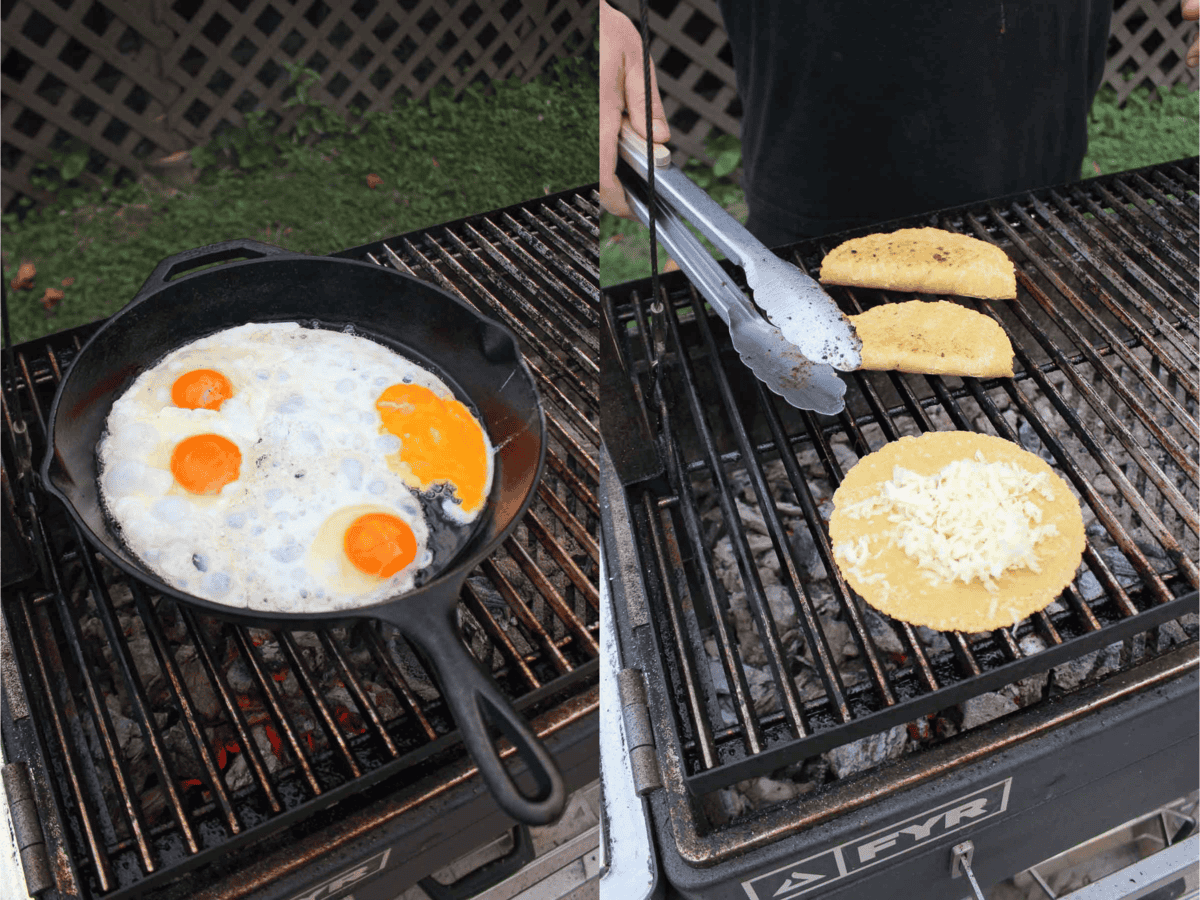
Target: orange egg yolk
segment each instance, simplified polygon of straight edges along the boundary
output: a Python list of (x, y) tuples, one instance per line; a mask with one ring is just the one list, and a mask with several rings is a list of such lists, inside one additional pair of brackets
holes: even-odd
[(188, 492), (196, 494), (214, 494), (239, 477), (241, 454), (237, 446), (229, 440), (217, 434), (199, 434), (184, 439), (176, 446), (171, 458), (170, 467), (177, 482)]
[(383, 513), (369, 513), (356, 518), (346, 530), (343, 543), (346, 556), (356, 568), (368, 575), (385, 578), (395, 575), (414, 560), (417, 552), (417, 543), (411, 528), (399, 518)]
[(180, 408), (195, 409), (199, 408), (219, 410), (224, 401), (233, 396), (233, 388), (227, 377), (218, 371), (209, 369), (198, 369), (184, 373), (173, 383), (171, 395), (174, 405)]
[(376, 402), (384, 428), (401, 440), (400, 459), (409, 466), (421, 489), (426, 490), (436, 482), (447, 482), (454, 486), (463, 511), (471, 515), (482, 507), (488, 473), (488, 452), (482, 428), (465, 406), (454, 398), (443, 400), (427, 387), (400, 383), (386, 388)]

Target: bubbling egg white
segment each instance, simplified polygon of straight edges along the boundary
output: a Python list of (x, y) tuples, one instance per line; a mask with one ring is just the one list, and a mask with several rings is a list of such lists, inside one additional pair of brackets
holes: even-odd
[[(453, 393), (437, 376), (377, 343), (354, 334), (305, 328), (295, 323), (249, 324), (213, 334), (176, 350), (141, 375), (114, 404), (99, 448), (101, 497), (127, 545), (147, 566), (176, 588), (225, 605), (266, 612), (335, 610), (364, 605), (412, 590), (417, 573), (432, 562), (428, 524), (415, 490), (424, 489), (400, 461), (404, 441), (384, 427), (375, 402), (391, 385), (413, 385), (452, 401)], [(171, 461), (182, 441), (212, 435), (200, 447), (233, 445), (241, 458), (230, 481), (206, 493), (194, 493)], [(446, 498), (444, 513), (459, 523), (473, 520), (480, 510), (464, 513), (458, 498)], [(481, 427), (486, 461), (485, 497), (492, 478), (493, 450)], [(175, 406), (180, 397), (199, 398), (215, 408)], [(392, 565), (371, 562), (380, 554), (399, 553)]]

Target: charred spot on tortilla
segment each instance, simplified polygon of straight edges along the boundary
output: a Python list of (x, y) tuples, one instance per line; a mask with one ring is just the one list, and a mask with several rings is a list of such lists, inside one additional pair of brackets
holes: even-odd
[(925, 293), (948, 294), (986, 299), (1016, 299), (1015, 271), (1012, 262), (1000, 248), (981, 240), (933, 228), (918, 228), (865, 236), (844, 242), (825, 255), (818, 278), (822, 283)]

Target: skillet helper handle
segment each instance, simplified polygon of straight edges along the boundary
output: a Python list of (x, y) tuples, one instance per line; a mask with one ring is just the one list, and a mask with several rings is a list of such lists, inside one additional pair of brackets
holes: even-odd
[(165, 259), (159, 263), (138, 292), (139, 297), (164, 285), (176, 276), (195, 268), (234, 259), (255, 259), (276, 255), (296, 255), (290, 251), (250, 239), (235, 239), (186, 250)]
[[(728, 258), (737, 265), (743, 267), (769, 251), (748, 230), (691, 180), (678, 167), (671, 165), (660, 167), (658, 147), (663, 145), (656, 145), (655, 152), (656, 165), (655, 188), (658, 199), (674, 209), (679, 216), (690, 222)], [(643, 181), (647, 177), (645, 141), (638, 136), (626, 116), (622, 123), (618, 147), (620, 155)]]
[[(419, 648), (434, 668), (436, 681), (482, 778), (500, 807), (517, 821), (532, 825), (546, 825), (558, 819), (565, 807), (566, 791), (557, 764), (525, 720), (466, 648), (457, 630), (446, 615), (433, 611), (429, 614), (395, 623)], [(534, 778), (537, 788), (537, 796), (529, 797), (523, 793), (501, 759), (489, 729), (490, 724), (516, 748), (516, 753)]]

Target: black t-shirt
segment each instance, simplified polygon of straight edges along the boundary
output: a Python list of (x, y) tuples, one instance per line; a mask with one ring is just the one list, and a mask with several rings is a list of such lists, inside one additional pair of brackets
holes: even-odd
[(1104, 70), (1112, 0), (1031, 0), (912, 2), (796, 2), (792, 0), (720, 0), (733, 54), (742, 104), (743, 181), (750, 210), (749, 229), (769, 246), (1050, 184), (1078, 180), (1087, 141), (1086, 117)]

